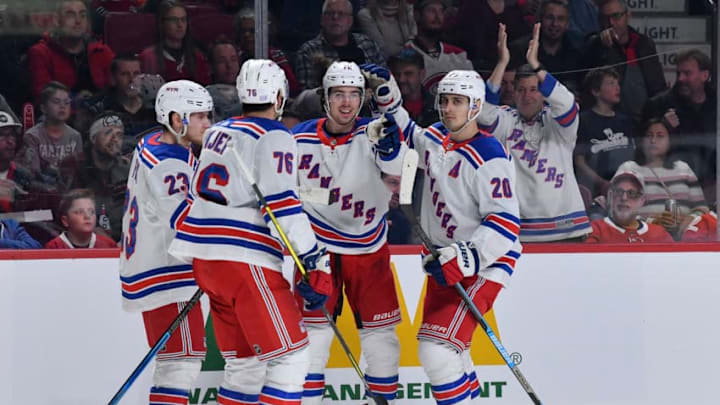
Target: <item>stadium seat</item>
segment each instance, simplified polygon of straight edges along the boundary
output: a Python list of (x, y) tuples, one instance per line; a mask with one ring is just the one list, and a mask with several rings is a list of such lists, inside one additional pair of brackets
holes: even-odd
[(105, 42), (117, 55), (128, 54), (136, 54), (156, 42), (155, 27), (155, 18), (154, 14), (121, 12), (111, 12), (106, 15), (104, 25), (104, 32)]
[(208, 45), (224, 34), (228, 39), (232, 39), (232, 22), (233, 18), (231, 15), (214, 13), (196, 16), (190, 20), (190, 33), (197, 44), (206, 49)]

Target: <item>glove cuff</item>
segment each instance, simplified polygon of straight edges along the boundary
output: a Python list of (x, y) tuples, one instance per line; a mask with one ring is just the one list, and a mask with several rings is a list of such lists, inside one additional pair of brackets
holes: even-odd
[(456, 259), (458, 266), (464, 277), (470, 277), (478, 274), (480, 260), (476, 248), (472, 242), (459, 241), (450, 245), (455, 249), (456, 255), (455, 259)]
[(384, 113), (394, 113), (402, 103), (402, 96), (394, 77), (391, 77), (389, 81), (379, 86), (374, 90), (375, 100), (378, 110)]

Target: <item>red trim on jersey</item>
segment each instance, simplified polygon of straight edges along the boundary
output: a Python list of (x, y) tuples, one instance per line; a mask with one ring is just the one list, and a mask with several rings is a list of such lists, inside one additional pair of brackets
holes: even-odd
[[(335, 137), (331, 137), (326, 134), (324, 130), (324, 124), (327, 120), (327, 118), (322, 118), (317, 121), (316, 128), (316, 132), (318, 137), (322, 143), (334, 149), (335, 146), (342, 145), (348, 142), (352, 138), (357, 128), (355, 125), (351, 131), (344, 135)], [(359, 120), (356, 117), (356, 126)]]

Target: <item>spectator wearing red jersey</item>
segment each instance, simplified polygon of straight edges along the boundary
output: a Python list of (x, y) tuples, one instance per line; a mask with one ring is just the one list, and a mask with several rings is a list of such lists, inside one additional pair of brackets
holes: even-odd
[(711, 211), (700, 215), (693, 215), (693, 219), (683, 231), (681, 241), (686, 242), (712, 242), (717, 240), (717, 214)]
[(142, 51), (139, 56), (143, 73), (158, 74), (164, 78), (166, 82), (183, 79), (191, 80), (204, 85), (209, 85), (211, 81), (210, 67), (205, 56), (193, 43), (192, 39), (188, 33), (188, 15), (184, 5), (178, 0), (164, 0), (159, 5), (156, 15), (158, 42)]
[(44, 248), (51, 249), (99, 248), (112, 248), (117, 247), (116, 243), (108, 237), (94, 232), (97, 222), (94, 196), (91, 190), (87, 189), (73, 189), (64, 196), (60, 204), (58, 212), (62, 225), (66, 230), (57, 237), (46, 244)]
[(645, 222), (638, 218), (638, 210), (645, 202), (643, 177), (640, 173), (632, 171), (620, 171), (612, 178), (608, 192), (609, 210), (609, 216), (592, 222), (592, 232), (585, 241), (589, 243), (636, 243), (659, 242), (673, 242), (671, 235), (661, 226)]
[(106, 87), (110, 81), (110, 67), (114, 54), (112, 50), (102, 43), (90, 41), (88, 12), (84, 1), (78, 0), (64, 0), (58, 2), (57, 8), (58, 18), (58, 27), (52, 32), (47, 34), (37, 43), (28, 50), (28, 63), (31, 81), (31, 89), (33, 97), (37, 98), (45, 85), (51, 81), (57, 81), (67, 86), (74, 95), (84, 91), (94, 93)]

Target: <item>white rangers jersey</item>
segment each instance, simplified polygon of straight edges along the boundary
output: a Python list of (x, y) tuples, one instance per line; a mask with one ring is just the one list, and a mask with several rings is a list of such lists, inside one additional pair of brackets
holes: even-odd
[(305, 203), (304, 207), (319, 242), (323, 243), (329, 252), (348, 254), (362, 254), (375, 252), (386, 243), (387, 231), (386, 215), (389, 209), (390, 192), (381, 179), (381, 172), (393, 175), (400, 175), (403, 156), (408, 147), (403, 143), (394, 156), (385, 159), (375, 152), (365, 132), (369, 118), (357, 118), (355, 127), (350, 133), (340, 136), (332, 136), (327, 134), (324, 128), (326, 118), (307, 121), (297, 125), (293, 130), (298, 147), (298, 162), (299, 183), (304, 186), (325, 188), (330, 190), (331, 201), (329, 205)]
[(466, 51), (461, 48), (440, 41), (440, 49), (437, 56), (430, 55), (418, 46), (412, 40), (406, 43), (406, 48), (410, 48), (416, 51), (423, 57), (424, 65), (425, 75), (422, 79), (422, 85), (430, 94), (435, 95), (439, 81), (450, 71), (455, 70), (473, 70), (472, 62), (468, 59)]
[(170, 303), (188, 301), (197, 288), (191, 266), (170, 255), (168, 249), (175, 235), (175, 225), (188, 209), (187, 193), (196, 161), (190, 149), (178, 144), (160, 143), (161, 131), (146, 135), (138, 144), (135, 150), (128, 179), (122, 226), (122, 239), (120, 261), (120, 277), (122, 284), (123, 308), (129, 311), (147, 311)]
[(530, 122), (524, 121), (515, 109), (507, 106), (499, 106), (499, 90), (487, 85), (486, 100), (478, 120), (482, 128), (491, 133), (504, 144), (513, 156), (518, 178), (517, 184), (521, 227), (520, 237), (522, 241), (551, 241), (577, 237), (590, 233), (592, 229), (583, 204), (573, 169), (573, 157), (579, 120), (577, 104), (572, 93), (548, 73), (546, 79), (539, 85), (539, 90), (545, 98), (546, 104), (540, 114)]
[(246, 117), (229, 119), (216, 124), (205, 132), (197, 171), (191, 185), (191, 192), (194, 198), (190, 210), (178, 228), (175, 240), (170, 249), (171, 254), (188, 261), (197, 258), (207, 260), (223, 260), (254, 264), (281, 272), (283, 260), (283, 247), (280, 237), (257, 197), (238, 163), (235, 150), (254, 177), (255, 181), (296, 252), (302, 256), (317, 246), (316, 240), (297, 194), (297, 148), (293, 137), (280, 122), (263, 118)]

